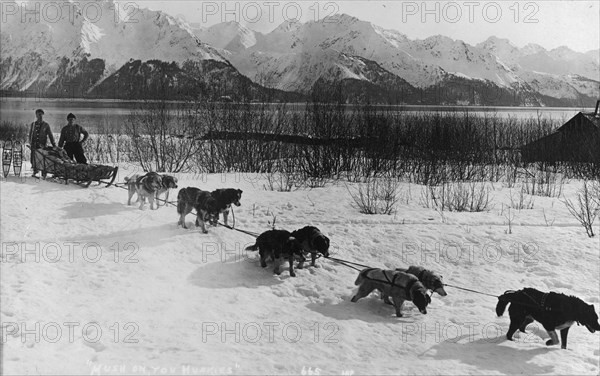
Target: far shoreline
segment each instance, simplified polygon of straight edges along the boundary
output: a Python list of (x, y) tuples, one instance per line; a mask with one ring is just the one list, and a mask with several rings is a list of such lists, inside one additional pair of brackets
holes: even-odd
[[(442, 104), (370, 104), (370, 106), (377, 108), (402, 108), (409, 110), (430, 109), (435, 111), (436, 109), (445, 110), (455, 110), (492, 111), (496, 110), (505, 111), (532, 111), (537, 109), (542, 110), (568, 111), (577, 110), (584, 112), (590, 112), (594, 110), (594, 106), (588, 107), (574, 106), (570, 107), (534, 106), (528, 106), (476, 105)], [(164, 100), (142, 99), (77, 98), (36, 97), (0, 96), (0, 105), (4, 102), (57, 102), (66, 103), (70, 102), (89, 103), (118, 103), (123, 104), (152, 103), (163, 102), (175, 104), (180, 103), (193, 103), (193, 100)], [(209, 101), (209, 103), (237, 105), (247, 104), (256, 106), (259, 105), (277, 105), (304, 106), (313, 102), (235, 102)], [(366, 104), (347, 103), (342, 106), (351, 107), (364, 105)], [(318, 103), (321, 104), (331, 104), (329, 103)]]

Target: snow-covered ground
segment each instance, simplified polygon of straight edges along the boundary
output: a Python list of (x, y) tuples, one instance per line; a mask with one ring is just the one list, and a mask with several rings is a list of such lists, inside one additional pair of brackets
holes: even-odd
[[(2, 362), (4, 374), (302, 374), (307, 375), (346, 374), (599, 374), (600, 336), (575, 325), (569, 333), (568, 351), (544, 345), (549, 336), (537, 322), (512, 343), (504, 338), (510, 319), (495, 316), (496, 298), (447, 287), (448, 297), (434, 296), (427, 315), (421, 315), (411, 302), (405, 303), (403, 319), (395, 316), (393, 307), (383, 304), (376, 294), (351, 304), (357, 271), (325, 259), (318, 259), (319, 268), (304, 268), (292, 279), (286, 269), (279, 277), (259, 266), (254, 253), (242, 250), (255, 241), (251, 236), (221, 227), (209, 229), (209, 234), (178, 228), (176, 207), (170, 206), (153, 211), (126, 205), (128, 192), (120, 188), (93, 186), (88, 189), (29, 178), (10, 177), (0, 183), (2, 252), (1, 279)], [(280, 192), (264, 190), (265, 181), (255, 174), (200, 175), (178, 174), (180, 187), (194, 186), (207, 190), (224, 187), (242, 188), (242, 206), (235, 209), (236, 227), (258, 233), (270, 229), (274, 217), (276, 227), (291, 230), (315, 224), (331, 239), (333, 256), (370, 266), (390, 268), (419, 264), (442, 274), (446, 283), (496, 295), (526, 286), (576, 295), (599, 308), (600, 238), (589, 238), (559, 199), (536, 197), (532, 210), (513, 211), (512, 233), (508, 233), (506, 210), (511, 190), (500, 184), (493, 185), (494, 209), (481, 213), (440, 213), (419, 204), (422, 187), (404, 182), (396, 215), (363, 215), (354, 207), (346, 186), (341, 182), (310, 190)], [(565, 196), (570, 197), (581, 185), (573, 180), (565, 185)], [(122, 169), (117, 181), (134, 172)]]

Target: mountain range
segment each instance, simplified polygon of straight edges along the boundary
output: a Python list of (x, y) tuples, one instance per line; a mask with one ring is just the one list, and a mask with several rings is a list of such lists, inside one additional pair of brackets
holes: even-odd
[[(23, 23), (20, 17), (6, 17), (0, 37), (0, 90), (9, 94), (88, 97), (131, 99), (164, 97), (172, 100), (203, 96), (213, 99), (225, 96), (242, 101), (251, 100), (304, 101), (319, 91), (335, 92), (337, 97), (332, 99), (350, 102), (429, 104), (525, 105), (538, 106), (592, 106), (600, 95), (600, 50), (580, 53), (563, 46), (549, 51), (533, 43), (519, 49), (507, 39), (491, 37), (475, 46), (440, 35), (422, 39), (410, 39), (399, 31), (387, 29), (345, 14), (338, 15), (335, 22), (313, 21), (305, 23), (286, 21), (269, 33), (259, 33), (234, 22), (226, 22), (206, 28), (184, 22), (163, 12), (141, 9), (135, 15), (137, 22), (114, 16), (117, 4), (111, 0), (80, 0), (72, 3), (75, 11), (56, 20), (31, 20)], [(101, 17), (91, 20), (81, 11), (90, 1), (103, 10)]]

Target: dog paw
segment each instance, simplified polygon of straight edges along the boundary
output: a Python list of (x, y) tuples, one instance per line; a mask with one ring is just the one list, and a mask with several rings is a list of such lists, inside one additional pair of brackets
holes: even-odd
[(547, 342), (546, 340), (546, 345), (548, 346), (552, 346), (557, 344), (559, 343), (556, 343), (552, 340), (548, 340)]
[(291, 278), (292, 277), (296, 277), (296, 274), (294, 273), (290, 273)]
[(402, 316), (403, 318), (403, 314), (399, 313), (397, 313), (397, 317), (401, 318)]
[(355, 296), (351, 298), (351, 302), (356, 302), (358, 299), (357, 300)]

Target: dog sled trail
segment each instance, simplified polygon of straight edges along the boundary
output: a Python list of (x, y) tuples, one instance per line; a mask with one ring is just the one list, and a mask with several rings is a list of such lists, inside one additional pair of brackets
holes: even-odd
[[(291, 279), (284, 262), (281, 275), (274, 276), (271, 264), (261, 269), (255, 254), (243, 250), (256, 241), (253, 237), (221, 227), (209, 227), (206, 235), (193, 226), (193, 218), (188, 216), (189, 231), (176, 226), (178, 216), (173, 205), (150, 211), (127, 206), (127, 190), (93, 186), (84, 191), (78, 187), (28, 179), (0, 182), (1, 213), (0, 232), (5, 259), (0, 264), (1, 323), (25, 322), (30, 330), (34, 323), (59, 323), (64, 332), (60, 341), (36, 340), (33, 335), (8, 334), (3, 346), (5, 374), (134, 374), (143, 365), (150, 374), (154, 367), (164, 367), (169, 374), (298, 374), (318, 371), (323, 374), (598, 374), (600, 336), (574, 324), (569, 334), (569, 350), (545, 346), (547, 335), (541, 326), (530, 325), (525, 333), (516, 334), (514, 343), (504, 340), (510, 319), (494, 314), (497, 299), (447, 287), (447, 297), (434, 294), (425, 316), (410, 302), (404, 302), (402, 319), (374, 293), (351, 304), (358, 272), (319, 257), (316, 268), (295, 269), (297, 277)], [(567, 291), (598, 307), (598, 279), (597, 239), (583, 238), (575, 227), (517, 227), (510, 238), (496, 212), (466, 215), (462, 220), (491, 224), (468, 229), (426, 220), (437, 213), (425, 211), (416, 202), (401, 205), (402, 214), (419, 224), (394, 223), (389, 216), (360, 216), (345, 199), (346, 187), (336, 184), (312, 191), (273, 192), (234, 176), (209, 175), (205, 181), (181, 173), (179, 186), (195, 186), (208, 190), (229, 186), (243, 188), (242, 206), (235, 208), (236, 227), (256, 232), (266, 231), (275, 214), (279, 228), (294, 230), (313, 223), (331, 238), (332, 256), (379, 268), (405, 267), (419, 263), (442, 274), (447, 283), (496, 294), (526, 286), (540, 286), (540, 290)], [(540, 211), (520, 213), (523, 222), (534, 223), (545, 207), (546, 215), (569, 219), (565, 209), (540, 198)], [(512, 243), (527, 244), (536, 240), (539, 252), (517, 263)], [(24, 261), (5, 244), (24, 244), (32, 251), (39, 244), (40, 262), (33, 261), (31, 255)], [(484, 259), (481, 250), (486, 243), (504, 249), (503, 257)], [(473, 244), (473, 251), (460, 257), (443, 246), (447, 244)], [(429, 253), (424, 260), (408, 246), (423, 243)], [(69, 341), (66, 322), (77, 322), (73, 341)], [(94, 327), (88, 323), (98, 323), (103, 335), (94, 343)], [(435, 258), (438, 242), (445, 257)], [(69, 243), (74, 249), (72, 262), (68, 257)], [(460, 215), (448, 214), (449, 221), (461, 219)], [(57, 248), (62, 251), (62, 257), (55, 256)]]

